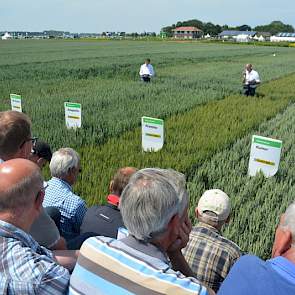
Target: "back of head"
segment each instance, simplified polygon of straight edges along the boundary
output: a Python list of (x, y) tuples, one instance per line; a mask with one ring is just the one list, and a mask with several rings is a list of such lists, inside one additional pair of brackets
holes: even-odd
[(217, 226), (223, 224), (228, 218), (230, 214), (230, 201), (228, 196), (222, 191), (218, 189), (212, 189), (204, 192), (200, 199), (198, 203), (197, 209), (198, 213), (198, 219), (203, 222), (207, 223), (213, 226)]
[(188, 195), (185, 186), (185, 180), (184, 175), (173, 170), (169, 170), (156, 168), (147, 168), (137, 171), (130, 179), (121, 196), (120, 208), (124, 223), (130, 234), (140, 240), (148, 241), (165, 232), (167, 226), (172, 217), (177, 214), (181, 216), (188, 204)]
[(31, 135), (31, 122), (27, 115), (19, 112), (13, 111), (7, 111), (3, 112), (0, 112), (0, 158), (9, 158), (13, 156), (17, 152), (20, 147)]
[(119, 196), (120, 196), (122, 192), (128, 183), (130, 178), (137, 170), (136, 168), (132, 167), (126, 167), (118, 170), (114, 176), (113, 179), (111, 183), (111, 193), (115, 194)]
[(53, 153), (50, 163), (49, 168), (50, 166), (51, 175), (54, 177), (61, 178), (66, 177), (71, 169), (76, 168), (78, 167), (80, 160), (80, 158), (77, 152), (71, 148), (62, 148)]
[(37, 140), (32, 149), (33, 154), (50, 162), (52, 157), (52, 152), (50, 147), (46, 142), (39, 140)]
[(149, 58), (148, 57), (145, 61), (146, 64), (150, 64), (150, 62), (151, 62)]
[(37, 165), (30, 161), (25, 159), (12, 159), (0, 164), (0, 212), (13, 212), (19, 208), (27, 208), (31, 206), (34, 199), (39, 191), (43, 188), (43, 179), (40, 170)]

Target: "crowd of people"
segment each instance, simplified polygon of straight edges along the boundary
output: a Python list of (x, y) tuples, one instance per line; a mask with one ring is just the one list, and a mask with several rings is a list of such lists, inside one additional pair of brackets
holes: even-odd
[[(81, 171), (79, 154), (73, 148), (61, 148), (53, 153), (48, 144), (32, 136), (30, 119), (25, 114), (13, 111), (0, 112), (0, 248), (0, 294), (191, 294), (233, 294), (237, 295), (256, 294), (295, 294), (295, 203), (291, 204), (281, 218), (276, 232), (271, 259), (264, 261), (255, 256), (246, 254), (232, 241), (222, 236), (222, 228), (229, 223), (232, 209), (229, 196), (219, 189), (211, 189), (204, 192), (195, 207), (197, 224), (192, 226), (188, 213), (190, 200), (184, 175), (172, 169), (120, 167), (110, 182), (106, 205), (95, 205), (89, 208), (81, 197), (74, 193), (73, 188)], [(45, 181), (42, 176), (42, 168), (48, 162), (52, 179)]]

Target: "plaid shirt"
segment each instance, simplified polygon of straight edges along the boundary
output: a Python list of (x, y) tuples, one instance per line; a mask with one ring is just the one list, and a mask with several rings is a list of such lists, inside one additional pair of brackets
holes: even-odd
[(58, 208), (61, 213), (60, 227), (61, 235), (68, 240), (74, 238), (80, 234), (80, 227), (87, 209), (85, 201), (83, 200), (72, 192), (72, 188), (69, 184), (62, 180), (54, 177), (47, 182), (48, 186), (46, 189), (43, 204), (44, 207), (52, 206)]
[(51, 252), (37, 243), (31, 236), (20, 229), (10, 224), (0, 220), (0, 247), (1, 251), (0, 262), (0, 294), (22, 295), (35, 294), (49, 294), (56, 295), (65, 293), (68, 287), (70, 276), (68, 270), (57, 264), (54, 260)]
[(207, 224), (201, 222), (196, 226), (194, 227), (190, 235), (190, 238), (187, 246), (184, 250), (184, 255), (194, 274), (199, 281), (211, 288), (216, 292), (217, 292), (222, 282), (225, 278), (233, 265), (242, 254), (240, 248), (233, 242), (221, 236), (217, 229)]

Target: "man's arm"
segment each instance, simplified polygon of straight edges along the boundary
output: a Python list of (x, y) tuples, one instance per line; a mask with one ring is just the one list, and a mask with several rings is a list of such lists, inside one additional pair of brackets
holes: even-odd
[(53, 256), (57, 263), (64, 267), (70, 271), (71, 271), (74, 269), (79, 253), (79, 251), (77, 250), (56, 250), (54, 251), (53, 252)]

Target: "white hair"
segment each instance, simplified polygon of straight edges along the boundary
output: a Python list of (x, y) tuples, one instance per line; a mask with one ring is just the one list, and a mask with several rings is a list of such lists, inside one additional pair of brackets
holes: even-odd
[(184, 175), (171, 169), (168, 170), (156, 168), (148, 168), (137, 171), (131, 178), (128, 184), (122, 192), (120, 203), (120, 208), (124, 223), (130, 234), (139, 240), (148, 241), (163, 233), (166, 229), (169, 222), (174, 215), (182, 216), (185, 209), (188, 205), (189, 200), (185, 185), (186, 184)]
[(290, 205), (289, 205), (284, 215), (284, 217), (281, 225), (283, 228), (287, 228), (291, 233), (292, 235), (292, 239), (294, 246), (295, 244), (295, 202), (294, 202)]
[(74, 149), (70, 148), (62, 148), (53, 153), (52, 158), (49, 165), (51, 173), (52, 176), (55, 177), (60, 178), (64, 177), (68, 175), (70, 169), (79, 167), (78, 166), (80, 161), (80, 158), (78, 154)]

